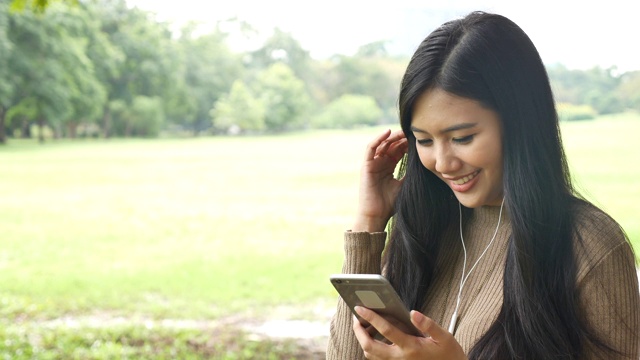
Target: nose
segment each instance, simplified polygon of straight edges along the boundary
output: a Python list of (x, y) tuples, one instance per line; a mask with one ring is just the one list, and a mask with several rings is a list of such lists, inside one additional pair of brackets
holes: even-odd
[(437, 146), (435, 146), (435, 165), (434, 167), (437, 172), (443, 174), (454, 174), (460, 169), (461, 165), (461, 161), (457, 157), (450, 147), (444, 144), (440, 144)]

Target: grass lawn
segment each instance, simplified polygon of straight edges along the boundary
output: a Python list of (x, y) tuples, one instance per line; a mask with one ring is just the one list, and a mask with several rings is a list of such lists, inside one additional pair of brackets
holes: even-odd
[(635, 133), (640, 130), (640, 114), (620, 114), (618, 115), (604, 116), (595, 121), (564, 123), (562, 127), (563, 139), (576, 187), (585, 197), (606, 211), (623, 226), (636, 250), (636, 255), (640, 256), (640, 168), (637, 163), (640, 158), (640, 149), (635, 142)]
[[(213, 319), (239, 313), (259, 317), (269, 314), (270, 306), (288, 304), (300, 310), (295, 317), (309, 316), (309, 308), (334, 304), (336, 299), (327, 275), (340, 270), (342, 255), (342, 231), (350, 226), (356, 203), (359, 166), (365, 144), (381, 129), (362, 129), (353, 131), (331, 131), (260, 137), (87, 141), (52, 141), (41, 146), (31, 141), (11, 140), (9, 145), (0, 148), (0, 228), (3, 234), (0, 255), (0, 322), (0, 354), (11, 351), (13, 344), (32, 344), (18, 335), (30, 321), (73, 315), (102, 313), (159, 318)], [(638, 159), (640, 150), (635, 144), (635, 134), (640, 132), (640, 116), (627, 114), (590, 121), (562, 124), (563, 135), (573, 173), (584, 195), (610, 213), (624, 226), (636, 249), (640, 249), (640, 195)], [(64, 343), (83, 342), (66, 333), (58, 333)], [(143, 330), (126, 330), (139, 335)]]

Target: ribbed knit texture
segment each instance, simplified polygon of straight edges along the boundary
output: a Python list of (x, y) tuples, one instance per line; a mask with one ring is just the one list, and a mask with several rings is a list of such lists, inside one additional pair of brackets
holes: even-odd
[[(386, 237), (386, 232), (376, 233), (354, 232), (347, 231), (345, 235), (344, 247), (345, 255), (342, 272), (348, 274), (380, 274), (381, 268), (381, 255), (384, 248)], [(327, 351), (327, 359), (364, 359), (364, 355), (352, 329), (353, 314), (346, 304), (340, 299), (337, 307), (337, 311), (331, 323), (330, 330), (330, 338), (339, 340), (336, 346), (329, 345)]]
[[(628, 355), (623, 359), (640, 359), (640, 297), (633, 253), (628, 243), (613, 220), (597, 209), (587, 208), (578, 215), (579, 239), (574, 242), (578, 265), (577, 289), (582, 312), (587, 322), (607, 344)], [(503, 302), (503, 278), (508, 238), (511, 233), (511, 225), (505, 208), (496, 239), (470, 275), (463, 289), (457, 326), (453, 334), (466, 354), (496, 319)], [(434, 320), (444, 328), (448, 328), (456, 303), (464, 259), (458, 231), (445, 234), (447, 246), (442, 248), (433, 282), (421, 312)], [(380, 273), (380, 261), (386, 237), (385, 233), (359, 233), (345, 232), (345, 257), (343, 273)], [(463, 219), (463, 233), (467, 250), (467, 273), (490, 242), (498, 223), (499, 207), (481, 207), (474, 210), (472, 216)], [(339, 300), (337, 310), (331, 324), (327, 360), (364, 359), (364, 355), (353, 333), (352, 327), (353, 315), (343, 301)], [(589, 358), (604, 358), (596, 349), (589, 349)], [(605, 358), (613, 359), (609, 353)]]

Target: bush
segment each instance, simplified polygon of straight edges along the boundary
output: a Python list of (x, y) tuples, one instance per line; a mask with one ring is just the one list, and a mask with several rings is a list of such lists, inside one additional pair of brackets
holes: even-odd
[(265, 114), (266, 110), (264, 104), (252, 94), (249, 88), (240, 80), (236, 80), (233, 84), (230, 92), (222, 97), (214, 103), (213, 107), (210, 111), (214, 128), (224, 132), (247, 131), (260, 131), (265, 129)]
[(157, 137), (159, 132), (165, 121), (165, 117), (160, 97), (135, 96), (130, 111), (131, 111), (132, 127), (133, 133), (138, 136), (151, 137)]
[(376, 103), (373, 97), (362, 95), (346, 94), (335, 100), (328, 105), (325, 110), (315, 117), (311, 122), (312, 127), (319, 128), (351, 128), (362, 125), (375, 125), (380, 121), (383, 115), (382, 111)]
[(558, 103), (557, 107), (559, 119), (562, 121), (588, 120), (596, 118), (597, 113), (592, 106), (588, 105), (578, 105), (567, 103)]

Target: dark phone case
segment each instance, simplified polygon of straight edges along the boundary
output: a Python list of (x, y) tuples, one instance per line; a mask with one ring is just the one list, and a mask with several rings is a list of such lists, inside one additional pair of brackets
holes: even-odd
[[(425, 337), (411, 322), (409, 312), (404, 304), (391, 285), (385, 278), (380, 275), (360, 274), (335, 274), (330, 277), (330, 281), (358, 319), (365, 328), (371, 326), (354, 311), (354, 306), (362, 306), (371, 309), (392, 323), (401, 330), (408, 334), (420, 337)], [(356, 291), (371, 291), (375, 293), (384, 305), (382, 307), (374, 301), (375, 307), (367, 306), (358, 295)]]

